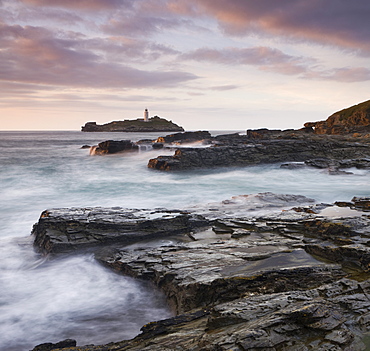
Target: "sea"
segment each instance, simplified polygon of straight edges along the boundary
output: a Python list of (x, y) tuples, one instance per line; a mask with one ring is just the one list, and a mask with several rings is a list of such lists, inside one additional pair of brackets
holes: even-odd
[[(224, 168), (179, 172), (161, 172), (146, 168), (148, 160), (159, 155), (173, 154), (173, 150), (153, 150), (144, 146), (137, 152), (101, 156), (91, 155), (88, 148), (80, 148), (84, 145), (92, 146), (106, 140), (129, 140), (154, 139), (167, 133), (89, 133), (74, 131), (35, 131), (29, 132), (7, 131), (0, 134), (0, 351), (17, 351), (30, 350), (38, 344), (48, 342), (56, 343), (67, 338), (77, 339), (78, 345), (99, 344), (133, 338), (137, 335), (144, 324), (173, 316), (162, 293), (146, 283), (114, 273), (98, 264), (90, 253), (85, 253), (55, 257), (43, 257), (33, 250), (31, 231), (43, 210), (64, 207), (105, 207), (118, 206), (126, 208), (154, 209), (159, 208), (178, 209), (224, 201), (234, 196), (267, 192), (303, 195), (314, 199), (318, 202), (350, 201), (354, 196), (370, 196), (369, 171), (352, 169), (353, 174), (330, 175), (324, 170), (310, 168), (289, 170), (280, 168), (280, 164)], [(236, 131), (212, 131), (212, 135), (227, 134)]]

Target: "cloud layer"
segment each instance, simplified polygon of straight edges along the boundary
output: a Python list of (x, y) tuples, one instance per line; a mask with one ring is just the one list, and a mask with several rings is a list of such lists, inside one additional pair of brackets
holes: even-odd
[(278, 94), (272, 83), (284, 85), (284, 94), (295, 97), (299, 94), (296, 85), (304, 87), (314, 95), (321, 83), (341, 86), (341, 91), (348, 91), (350, 85), (365, 84), (370, 81), (370, 65), (368, 61), (370, 54), (370, 27), (368, 23), (370, 16), (370, 3), (365, 1), (331, 0), (102, 0), (0, 0), (0, 85), (9, 89), (0, 98), (10, 106), (9, 99), (24, 96), (31, 104), (35, 96), (46, 96), (48, 91), (59, 100), (63, 97), (72, 97), (77, 89), (81, 101), (100, 95), (104, 99), (119, 92), (125, 91), (125, 101), (130, 101), (138, 96), (170, 102), (196, 99), (201, 104), (225, 103), (219, 99), (206, 99), (210, 96), (228, 95), (230, 100), (239, 99), (244, 103), (245, 96), (256, 96), (244, 82), (252, 80), (257, 83), (262, 94)]
[[(0, 28), (0, 42), (2, 49), (0, 53), (0, 71), (2, 80), (38, 84), (45, 84), (78, 87), (103, 88), (123, 88), (164, 87), (176, 85), (197, 78), (194, 74), (175, 70), (144, 70), (123, 64), (125, 58), (137, 58), (144, 59), (150, 56), (151, 60), (165, 53), (172, 54), (171, 50), (166, 47), (145, 42), (135, 43), (130, 40), (118, 39), (103, 40), (98, 38), (93, 39), (85, 38), (71, 33), (67, 36), (58, 37), (52, 32), (44, 28), (31, 26), (9, 25), (2, 24)], [(108, 56), (116, 59), (107, 60)]]

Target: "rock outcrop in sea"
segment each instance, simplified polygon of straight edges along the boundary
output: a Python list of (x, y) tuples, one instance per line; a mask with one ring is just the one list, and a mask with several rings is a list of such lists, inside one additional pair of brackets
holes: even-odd
[(178, 148), (172, 156), (159, 156), (149, 160), (148, 167), (159, 170), (172, 171), (206, 168), (254, 165), (272, 163), (303, 162), (307, 165), (315, 167), (319, 164), (318, 160), (323, 160), (322, 164), (326, 164), (325, 168), (329, 169), (332, 174), (339, 174), (343, 169), (352, 167), (363, 168), (368, 168), (370, 159), (370, 100), (363, 103), (338, 112), (329, 117), (326, 121), (306, 123), (302, 129), (275, 130), (263, 129), (247, 130), (246, 135), (235, 134), (221, 135), (214, 137), (205, 137), (203, 144), (208, 144), (209, 148)]
[(148, 167), (158, 170), (173, 171), (205, 168), (245, 166), (264, 164), (294, 162), (307, 162), (312, 159), (325, 159), (327, 163), (331, 162), (343, 168), (348, 168), (360, 163), (364, 168), (370, 166), (368, 159), (370, 159), (370, 144), (357, 141), (344, 141), (340, 140), (323, 138), (281, 139), (259, 139), (256, 141), (245, 136), (230, 137), (230, 139), (221, 143), (216, 143), (207, 148), (178, 148), (175, 152), (173, 156), (160, 156), (149, 160)]
[[(147, 324), (136, 338), (99, 346), (63, 347), (64, 351), (89, 350), (93, 351), (186, 350), (233, 350), (237, 351), (252, 350), (319, 350), (366, 350), (361, 338), (370, 331), (370, 281), (368, 277), (370, 270), (370, 218), (369, 214), (370, 198), (354, 198), (351, 202), (332, 204), (315, 204), (312, 199), (294, 195), (263, 193), (236, 197), (221, 203), (180, 210), (132, 210), (120, 208), (54, 209), (44, 211), (34, 229), (35, 245), (43, 254), (78, 251), (87, 247), (94, 252), (96, 259), (104, 265), (123, 274), (152, 282), (166, 294), (168, 302), (176, 313), (176, 317)], [(262, 210), (268, 208), (268, 213), (253, 216), (245, 215), (245, 208)], [(159, 241), (165, 237), (171, 237), (174, 243), (163, 245)], [(139, 247), (144, 238), (146, 247)], [(148, 248), (148, 238), (153, 242)], [(128, 244), (137, 243), (134, 247)]]
[(153, 117), (148, 119), (148, 121), (144, 121), (144, 119), (129, 120), (117, 121), (110, 122), (99, 126), (96, 122), (88, 122), (83, 126), (81, 127), (81, 131), (86, 132), (180, 132), (185, 130), (176, 124), (163, 118), (156, 116)]

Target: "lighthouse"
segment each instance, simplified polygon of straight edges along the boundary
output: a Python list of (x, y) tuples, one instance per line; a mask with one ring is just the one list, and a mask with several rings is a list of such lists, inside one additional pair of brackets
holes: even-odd
[(144, 122), (148, 122), (149, 120), (149, 114), (148, 109), (145, 109), (144, 112)]

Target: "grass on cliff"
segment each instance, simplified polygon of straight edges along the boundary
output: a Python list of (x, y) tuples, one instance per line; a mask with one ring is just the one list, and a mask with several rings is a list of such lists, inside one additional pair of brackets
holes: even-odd
[(362, 112), (369, 113), (370, 115), (370, 100), (369, 100), (356, 105), (355, 105), (337, 112), (332, 115), (340, 115), (340, 120), (344, 120), (347, 119), (357, 112)]

